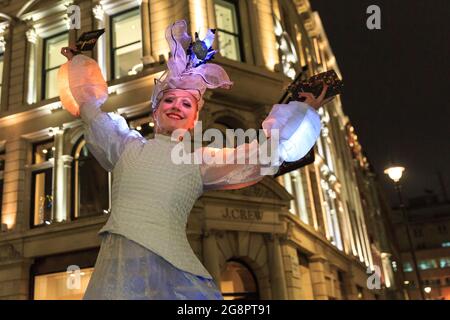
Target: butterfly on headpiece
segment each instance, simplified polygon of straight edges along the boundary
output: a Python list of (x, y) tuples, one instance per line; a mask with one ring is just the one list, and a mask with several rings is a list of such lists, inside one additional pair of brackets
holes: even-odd
[(204, 39), (202, 40), (199, 39), (198, 32), (195, 32), (195, 39), (189, 46), (187, 50), (187, 54), (191, 63), (192, 67), (196, 67), (209, 61), (213, 59), (216, 52), (216, 50), (212, 49), (212, 45), (214, 40), (216, 29), (209, 29)]
[(167, 69), (159, 79), (155, 79), (155, 86), (152, 98), (152, 108), (155, 109), (164, 92), (169, 89), (176, 89), (189, 90), (193, 92), (198, 92), (196, 97), (199, 103), (199, 110), (203, 104), (203, 95), (207, 89), (222, 88), (229, 89), (233, 84), (230, 80), (225, 70), (220, 66), (216, 64), (207, 62), (213, 59), (216, 52), (212, 47), (215, 36), (215, 29), (209, 29), (206, 33), (204, 39), (200, 40), (197, 32), (194, 41), (187, 33), (187, 24), (183, 19), (170, 25), (166, 30), (166, 39), (168, 43), (171, 54), (167, 63)]

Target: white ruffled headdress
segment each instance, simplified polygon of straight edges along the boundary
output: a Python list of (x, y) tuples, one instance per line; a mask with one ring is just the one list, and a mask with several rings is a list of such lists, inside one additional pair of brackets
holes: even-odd
[(211, 89), (218, 88), (230, 89), (233, 84), (230, 80), (225, 70), (220, 66), (216, 64), (206, 62), (211, 59), (216, 52), (211, 48), (215, 35), (215, 30), (208, 30), (205, 39), (199, 40), (196, 33), (195, 43), (187, 33), (187, 26), (186, 21), (181, 20), (174, 23), (167, 28), (165, 36), (170, 48), (171, 54), (167, 63), (168, 68), (159, 79), (155, 79), (155, 87), (151, 98), (152, 108), (155, 110), (165, 91), (172, 89), (178, 89), (187, 90), (194, 95), (198, 102), (198, 109), (200, 110), (204, 103), (203, 96), (207, 88)]

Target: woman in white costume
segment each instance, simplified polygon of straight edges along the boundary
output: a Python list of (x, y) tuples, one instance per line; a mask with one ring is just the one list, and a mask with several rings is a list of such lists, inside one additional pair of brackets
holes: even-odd
[[(82, 80), (86, 75), (83, 62), (90, 58), (80, 55), (73, 55), (68, 47), (61, 50), (69, 60), (68, 81), (71, 93), (78, 104), (81, 118), (84, 124), (84, 135), (89, 150), (106, 170), (113, 172), (112, 201), (112, 211), (107, 223), (99, 232), (102, 237), (101, 248), (84, 299), (223, 299), (219, 289), (190, 246), (185, 229), (189, 214), (196, 200), (207, 190), (239, 189), (254, 184), (263, 178), (260, 164), (175, 164), (171, 158), (171, 150), (180, 141), (172, 133), (178, 129), (190, 130), (194, 127), (204, 102), (203, 95), (207, 88), (230, 88), (232, 84), (223, 68), (211, 63), (206, 63), (214, 53), (211, 48), (215, 33), (210, 30), (203, 42), (204, 54), (193, 53), (185, 21), (178, 21), (167, 28), (166, 36), (171, 52), (167, 70), (157, 82), (151, 99), (155, 126), (155, 138), (147, 140), (137, 131), (129, 129), (125, 119), (115, 114), (102, 112), (100, 108), (105, 99), (94, 93), (92, 84)], [(310, 94), (304, 94), (306, 101), (275, 105), (263, 124), (264, 130), (279, 129), (279, 149), (280, 163), (285, 160), (292, 161), (302, 158), (313, 146), (320, 133), (321, 125), (319, 116), (315, 110), (323, 104), (326, 87), (320, 97), (316, 98)], [(243, 147), (249, 155), (258, 145), (256, 140), (234, 148), (215, 149), (225, 157)]]

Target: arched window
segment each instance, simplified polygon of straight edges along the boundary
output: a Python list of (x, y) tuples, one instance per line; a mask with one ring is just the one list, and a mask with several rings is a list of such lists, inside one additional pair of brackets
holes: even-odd
[(109, 212), (110, 206), (109, 196), (110, 174), (105, 170), (101, 166), (89, 151), (83, 138), (75, 145), (73, 156), (74, 158), (73, 169), (72, 209), (72, 218), (75, 219), (82, 217), (97, 215)]
[(259, 299), (259, 292), (257, 282), (255, 277), (251, 271), (246, 265), (241, 262), (235, 261), (228, 261), (224, 270), (221, 275), (221, 291), (223, 296), (225, 300), (255, 300)]

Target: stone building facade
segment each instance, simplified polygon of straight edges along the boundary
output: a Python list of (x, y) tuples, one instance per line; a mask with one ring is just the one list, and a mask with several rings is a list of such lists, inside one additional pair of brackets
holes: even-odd
[[(318, 13), (312, 10), (307, 0), (280, 1), (276, 0), (101, 0), (47, 1), (24, 0), (10, 1), (0, 0), (1, 86), (0, 133), (1, 231), (0, 236), (0, 299), (81, 299), (94, 266), (100, 243), (97, 233), (106, 221), (110, 211), (110, 187), (113, 177), (102, 169), (86, 148), (80, 121), (61, 108), (57, 95), (56, 72), (64, 60), (59, 51), (61, 47), (74, 42), (82, 32), (105, 27), (105, 32), (91, 55), (97, 60), (108, 82), (110, 96), (101, 109), (123, 115), (132, 127), (150, 139), (153, 133), (149, 102), (154, 82), (164, 69), (169, 52), (164, 36), (164, 29), (174, 20), (187, 19), (192, 33), (208, 27), (217, 29), (220, 55), (214, 60), (225, 68), (235, 84), (232, 90), (208, 92), (201, 117), (204, 128), (258, 128), (273, 104), (277, 102), (295, 74), (303, 70), (305, 77), (331, 69), (341, 75)], [(214, 277), (227, 299), (378, 299), (399, 297), (393, 247), (382, 230), (369, 228), (371, 214), (383, 210), (377, 200), (363, 204), (361, 195), (371, 191), (361, 188), (348, 133), (348, 121), (339, 97), (320, 109), (324, 129), (315, 149), (315, 163), (274, 179), (268, 176), (255, 186), (240, 190), (205, 193), (194, 206), (188, 222), (187, 235), (193, 249)], [(368, 286), (368, 279), (378, 262), (376, 256), (383, 256), (379, 286)], [(69, 30), (70, 25), (77, 22), (72, 5), (79, 7), (80, 30)], [(367, 179), (369, 186), (376, 182)]]
[[(417, 268), (422, 282), (422, 287), (424, 298), (431, 300), (450, 300), (450, 202), (444, 189), (443, 195), (439, 195), (433, 192), (424, 195), (409, 199), (406, 209), (407, 221), (411, 234), (412, 244), (412, 248), (409, 243), (406, 232), (406, 219), (402, 215), (401, 210), (397, 209), (392, 212), (393, 227), (398, 241), (403, 263), (404, 279), (404, 284), (409, 296), (413, 299), (419, 299), (420, 295), (417, 276), (414, 268)], [(417, 266), (414, 265), (411, 253), (411, 249), (415, 251)]]

